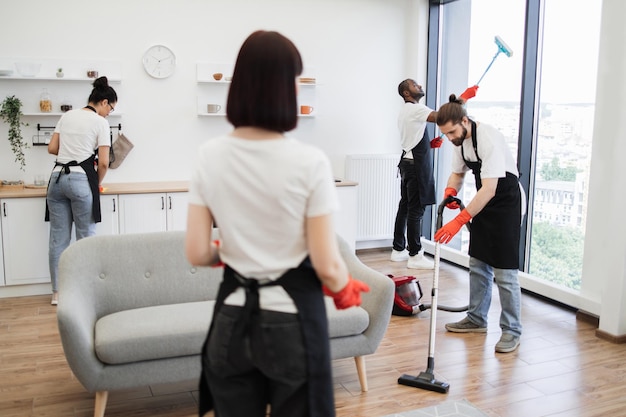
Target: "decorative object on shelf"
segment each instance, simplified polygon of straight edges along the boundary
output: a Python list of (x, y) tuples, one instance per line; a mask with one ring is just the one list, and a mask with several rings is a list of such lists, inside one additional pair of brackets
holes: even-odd
[(207, 104), (207, 112), (210, 113), (216, 113), (220, 111), (221, 109), (221, 105), (217, 104)]
[(60, 107), (61, 112), (65, 112), (64, 113), (70, 110), (72, 110), (73, 107), (69, 99), (67, 98), (63, 98)]
[(28, 144), (23, 138), (21, 130), (21, 126), (28, 126), (28, 124), (21, 122), (22, 110), (22, 102), (16, 96), (7, 96), (1, 104), (0, 115), (3, 121), (9, 125), (8, 135), (8, 139), (11, 145), (11, 149), (15, 155), (15, 161), (19, 163), (21, 171), (25, 171), (25, 160), (24, 149), (28, 148)]
[(218, 81), (222, 79), (223, 75), (222, 73), (214, 73), (213, 76), (214, 79)]
[(19, 74), (24, 77), (35, 77), (39, 72), (41, 68), (41, 63), (25, 62), (16, 62), (15, 65)]
[(48, 113), (52, 112), (52, 102), (49, 94), (47, 88), (44, 88), (40, 96), (40, 101), (39, 103), (40, 107), (40, 111), (43, 113)]
[(90, 78), (94, 79), (98, 78), (99, 73), (98, 72), (98, 71), (92, 69), (87, 71), (87, 77)]
[(304, 115), (308, 115), (312, 113), (314, 109), (312, 106), (306, 105), (301, 105), (300, 108), (300, 113)]
[(62, 68), (58, 68), (56, 73), (56, 77), (59, 78), (63, 78), (64, 76), (63, 70)]
[(174, 73), (176, 66), (176, 57), (172, 50), (163, 45), (154, 45), (147, 49), (143, 56), (142, 60), (145, 71), (151, 76), (155, 78), (161, 79), (169, 77)]

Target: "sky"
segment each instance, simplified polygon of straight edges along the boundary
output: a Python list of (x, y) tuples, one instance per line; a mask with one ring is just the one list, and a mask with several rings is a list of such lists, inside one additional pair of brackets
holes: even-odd
[[(555, 103), (587, 103), (595, 101), (600, 28), (601, 0), (545, 0), (541, 88), (541, 101)], [(469, 82), (474, 83), (478, 81), (498, 50), (494, 38), (497, 34), (514, 50), (511, 58), (502, 53), (497, 58), (489, 71), (480, 83), (480, 93), (475, 99), (482, 101), (518, 100), (520, 96), (524, 42), (525, 0), (472, 0)]]

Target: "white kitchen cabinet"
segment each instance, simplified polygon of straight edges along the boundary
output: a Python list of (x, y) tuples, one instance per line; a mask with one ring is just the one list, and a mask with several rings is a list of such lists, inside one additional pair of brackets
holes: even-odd
[(96, 224), (96, 235), (112, 235), (119, 234), (120, 227), (119, 226), (119, 210), (118, 195), (104, 195), (100, 194), (101, 216), (101, 222)]
[(32, 284), (50, 282), (48, 259), (49, 225), (44, 219), (46, 197), (34, 197), (32, 198), (7, 198), (0, 200), (1, 216), (2, 242), (4, 270), (4, 281), (6, 285)]
[(187, 208), (187, 193), (181, 192), (173, 193), (124, 194), (119, 196), (119, 222), (120, 228), (119, 230), (120, 234), (153, 232), (171, 230), (185, 230), (186, 226)]
[[(3, 246), (2, 239), (0, 239), (0, 287), (4, 286), (5, 284), (4, 270), (3, 253)], [(2, 223), (0, 220), (0, 236), (2, 236)], [(1, 208), (1, 199), (0, 201), (0, 210)]]
[(187, 227), (188, 199), (188, 193), (184, 192), (177, 193), (167, 193), (166, 201), (167, 207), (167, 230), (185, 231)]
[(348, 244), (352, 250), (355, 250), (356, 240), (356, 228), (357, 206), (357, 186), (339, 186), (336, 188), (340, 207), (334, 216), (334, 222), (336, 233), (342, 237)]

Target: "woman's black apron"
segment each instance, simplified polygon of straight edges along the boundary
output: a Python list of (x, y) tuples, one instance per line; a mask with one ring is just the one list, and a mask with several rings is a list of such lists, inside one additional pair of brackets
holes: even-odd
[[(521, 196), (517, 176), (507, 171), (505, 178), (499, 178), (495, 195), (480, 212), (472, 219), (470, 236), (469, 255), (493, 267), (503, 269), (519, 269), (519, 247), (521, 220)], [(476, 123), (472, 120), (472, 143), (478, 162), (467, 161), (461, 145), (462, 156), (465, 163), (473, 172), (478, 190), (482, 187), (480, 174), (482, 163), (477, 151)]]
[[(297, 308), (303, 334), (307, 355), (309, 405), (310, 417), (331, 417), (335, 416), (327, 315), (320, 282), (307, 257), (299, 267), (289, 270), (278, 279), (268, 285), (281, 285), (294, 301)], [(249, 309), (248, 314), (254, 314), (254, 309), (258, 309), (258, 283), (253, 280), (246, 280), (257, 286), (243, 285), (235, 276), (236, 272), (226, 265), (223, 281), (219, 289), (214, 309), (214, 317), (216, 317), (226, 298), (240, 286), (246, 288), (246, 304), (244, 309)], [(200, 381), (200, 392), (199, 409), (200, 417), (214, 408), (209, 385), (203, 370)], [(211, 325), (202, 350), (202, 363), (204, 368), (207, 355), (206, 350), (213, 326)], [(245, 329), (247, 323), (237, 323)]]
[[(58, 182), (61, 175), (70, 175), (70, 166), (80, 166), (86, 174), (92, 195), (92, 215), (95, 223), (101, 222), (101, 217), (100, 196), (98, 176), (97, 172), (95, 169), (95, 153), (87, 159), (79, 163), (76, 161), (70, 161), (69, 163), (63, 164), (56, 161), (54, 167), (61, 166), (62, 168), (56, 181)], [(46, 198), (45, 221), (49, 221), (49, 210)]]

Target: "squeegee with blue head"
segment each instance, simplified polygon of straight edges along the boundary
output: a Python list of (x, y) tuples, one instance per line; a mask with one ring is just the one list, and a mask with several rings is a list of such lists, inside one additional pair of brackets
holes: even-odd
[(498, 48), (498, 49), (492, 60), (476, 84), (478, 86), (495, 61), (498, 56), (503, 53), (508, 57), (512, 57), (513, 53), (512, 49), (498, 36), (495, 36), (495, 42)]

